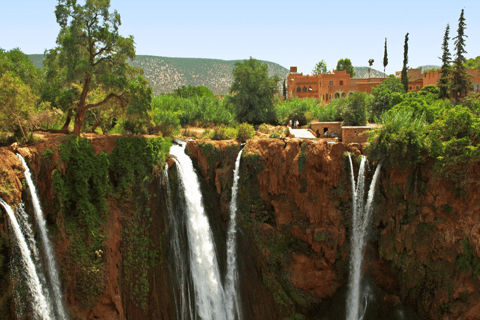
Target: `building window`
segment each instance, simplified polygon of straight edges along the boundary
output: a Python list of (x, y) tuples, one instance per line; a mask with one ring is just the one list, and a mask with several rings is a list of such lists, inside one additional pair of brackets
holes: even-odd
[(329, 81), (329, 86), (333, 86), (333, 81)]
[(474, 91), (479, 91), (480, 84), (478, 83), (474, 83)]
[(311, 92), (313, 91), (312, 87), (310, 86), (309, 85), (308, 91)]
[(301, 87), (299, 87), (301, 86), (297, 87), (296, 91), (299, 92), (301, 92)]
[(416, 90), (420, 89), (419, 88), (419, 86), (416, 86)]
[(305, 93), (307, 90), (307, 89), (304, 85), (303, 90)]
[(334, 98), (335, 96), (335, 100), (336, 99), (340, 98), (340, 94), (339, 93), (335, 93)]
[(409, 88), (411, 91), (412, 87), (412, 86), (410, 86)]
[(331, 101), (331, 94), (329, 94), (329, 98)]
[(344, 81), (340, 80), (340, 85), (343, 86), (343, 82)]
[(344, 92), (343, 92), (341, 96), (342, 98), (346, 98), (344, 97), (346, 96)]

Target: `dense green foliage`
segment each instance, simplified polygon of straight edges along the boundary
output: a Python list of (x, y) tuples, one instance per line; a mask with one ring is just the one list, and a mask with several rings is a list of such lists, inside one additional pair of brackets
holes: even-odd
[(149, 287), (147, 276), (149, 270), (154, 267), (158, 251), (153, 247), (149, 234), (151, 219), (148, 207), (149, 199), (148, 186), (163, 168), (167, 159), (171, 143), (170, 139), (154, 138), (150, 139), (133, 137), (117, 139), (115, 148), (109, 156), (104, 152), (95, 155), (93, 148), (87, 139), (69, 135), (59, 147), (60, 160), (56, 165), (53, 175), (55, 198), (57, 209), (56, 224), (60, 230), (65, 230), (65, 234), (71, 244), (67, 261), (68, 267), (73, 272), (72, 285), (76, 299), (86, 308), (91, 308), (104, 291), (105, 281), (105, 270), (104, 244), (106, 239), (107, 201), (108, 197), (117, 197), (134, 208), (133, 214), (123, 217), (123, 235), (125, 242), (125, 253), (123, 259), (126, 282), (132, 299), (138, 306), (145, 308)]
[(344, 121), (344, 125), (349, 126), (364, 126), (367, 124), (368, 110), (370, 104), (371, 96), (368, 94), (360, 91), (356, 91), (347, 98), (347, 103), (345, 107), (341, 112)]
[(449, 34), (450, 29), (449, 24), (447, 24), (442, 45), (442, 54), (441, 61), (442, 59), (441, 75), (440, 79), (437, 84), (437, 85), (440, 90), (439, 97), (443, 99), (450, 97), (449, 92), (450, 83), (451, 67), (450, 63), (451, 55), (448, 48)]
[(277, 120), (274, 107), (275, 95), (278, 91), (277, 83), (280, 80), (278, 76), (268, 77), (268, 66), (255, 59), (251, 58), (241, 62), (237, 62), (233, 71), (234, 80), (230, 89), (231, 96), (229, 100), (235, 107), (236, 117), (239, 122), (247, 122), (253, 124), (267, 123), (276, 124)]
[(405, 36), (404, 49), (404, 55), (402, 71), (401, 75), (401, 79), (404, 89), (405, 92), (408, 92), (408, 76), (407, 72), (408, 68), (408, 43), (409, 37), (408, 39), (409, 34), (408, 32)]
[[(152, 91), (147, 81), (142, 76), (143, 72), (142, 68), (134, 68), (126, 60), (135, 58), (135, 50), (133, 36), (126, 38), (119, 35), (118, 29), (121, 24), (120, 16), (117, 11), (109, 12), (110, 2), (99, 0), (87, 0), (84, 5), (77, 4), (75, 1), (59, 0), (55, 13), (57, 21), (61, 28), (57, 40), (58, 47), (50, 50), (47, 54), (47, 67), (52, 67), (58, 70), (57, 74), (63, 76), (62, 83), (65, 88), (71, 88), (74, 84), (79, 86), (81, 93), (76, 104), (74, 104), (75, 120), (74, 134), (79, 135), (82, 128), (85, 117), (87, 111), (103, 107), (110, 102), (120, 105), (124, 110), (127, 106), (131, 108), (130, 112), (141, 113), (150, 103)], [(88, 100), (94, 90), (102, 91), (98, 98), (92, 101)]]
[(465, 49), (465, 38), (467, 37), (464, 32), (466, 28), (465, 20), (464, 15), (464, 9), (462, 9), (459, 21), (457, 32), (457, 36), (453, 38), (455, 46), (455, 56), (452, 74), (450, 90), (451, 90), (451, 95), (455, 100), (458, 104), (460, 98), (466, 96), (471, 85), (471, 82), (465, 66), (466, 59), (464, 55), (467, 53)]
[(372, 106), (372, 115), (376, 117), (380, 117), (383, 113), (391, 109), (395, 104), (399, 103), (401, 99), (401, 95), (404, 91), (401, 80), (393, 76), (386, 80), (381, 83), (377, 88), (373, 88), (371, 92), (374, 98)]
[(255, 130), (254, 130), (253, 126), (247, 123), (242, 123), (244, 124), (240, 124), (237, 129), (237, 140), (242, 143), (246, 142), (247, 140), (252, 138), (255, 134)]
[(354, 69), (353, 67), (350, 59), (348, 58), (344, 58), (346, 59), (340, 59), (337, 63), (336, 70), (339, 71), (346, 70), (347, 73), (351, 75), (352, 79), (355, 75)]
[(183, 86), (178, 88), (173, 91), (174, 95), (181, 98), (202, 97), (211, 97), (213, 98), (214, 96), (213, 92), (208, 88), (204, 86), (191, 86), (190, 84), (187, 86), (183, 85)]

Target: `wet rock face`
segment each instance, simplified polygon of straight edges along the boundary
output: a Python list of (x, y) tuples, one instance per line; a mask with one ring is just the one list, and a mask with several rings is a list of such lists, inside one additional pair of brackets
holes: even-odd
[[(312, 305), (326, 299), (332, 299), (340, 287), (346, 283), (348, 271), (349, 237), (351, 218), (351, 200), (350, 169), (344, 153), (349, 150), (354, 160), (354, 166), (359, 166), (355, 158), (364, 152), (361, 144), (331, 144), (321, 141), (304, 141), (296, 139), (260, 139), (256, 137), (246, 143), (242, 168), (255, 176), (243, 181), (249, 183), (248, 189), (255, 189), (248, 197), (260, 199), (261, 205), (252, 201), (241, 219), (249, 218), (242, 224), (257, 234), (255, 243), (266, 267), (262, 274), (275, 274), (284, 287), (303, 295), (307, 300), (306, 306), (294, 299), (296, 294), (286, 292), (294, 304), (307, 315)], [(400, 303), (412, 309), (422, 318), (441, 319), (445, 316), (455, 319), (469, 317), (478, 309), (480, 293), (480, 195), (473, 185), (466, 191), (467, 196), (457, 197), (445, 182), (437, 179), (431, 164), (416, 172), (404, 172), (396, 170), (382, 173), (377, 188), (371, 234), (363, 270), (386, 295), (385, 302), (393, 308)], [(224, 189), (218, 187), (226, 164), (221, 161), (216, 162), (210, 176), (205, 173), (211, 168), (196, 142), (189, 142), (190, 154), (195, 160), (201, 175), (216, 182), (217, 192), (223, 193)], [(270, 239), (281, 239), (281, 245), (273, 246), (268, 240), (262, 241), (262, 234), (266, 233)], [(475, 166), (470, 172), (480, 180), (480, 171)], [(280, 248), (285, 251), (283, 255), (274, 253)], [(223, 141), (217, 148), (225, 148)], [(289, 246), (283, 246), (283, 239)]]

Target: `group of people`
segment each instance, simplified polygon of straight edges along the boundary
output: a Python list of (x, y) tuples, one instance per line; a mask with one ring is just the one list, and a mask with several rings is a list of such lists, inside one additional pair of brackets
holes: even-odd
[[(299, 124), (298, 120), (289, 120), (289, 127), (292, 128), (298, 128)], [(292, 125), (293, 123), (293, 127)]]

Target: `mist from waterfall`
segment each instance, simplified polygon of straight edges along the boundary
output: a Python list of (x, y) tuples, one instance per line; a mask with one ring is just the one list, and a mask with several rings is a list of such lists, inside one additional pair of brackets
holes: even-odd
[(54, 250), (47, 233), (45, 219), (37, 193), (32, 179), (30, 170), (23, 157), (19, 154), (17, 154), (25, 169), (25, 176), (30, 192), (34, 209), (37, 225), (40, 232), (40, 236), (46, 260), (48, 278), (53, 294), (55, 308), (54, 308), (57, 319), (69, 319), (63, 296), (61, 292), (61, 284), (59, 279), (58, 268), (56, 262)]
[[(362, 319), (366, 309), (367, 300), (365, 294), (361, 291), (362, 270), (363, 258), (366, 244), (373, 204), (373, 200), (375, 192), (375, 187), (381, 167), (380, 163), (377, 167), (371, 182), (366, 204), (364, 206), (365, 178), (365, 170), (367, 163), (367, 158), (362, 156), (356, 186), (355, 181), (352, 160), (349, 153), (349, 157), (351, 172), (352, 198), (352, 206), (353, 210), (352, 215), (351, 249), (350, 262), (350, 269), (348, 290), (347, 303), (347, 320), (357, 320)], [(361, 316), (359, 315), (362, 301), (364, 301), (362, 308), (364, 310)]]
[(196, 312), (200, 319), (209, 319), (222, 320), (227, 318), (225, 307), (225, 294), (222, 286), (213, 237), (209, 222), (204, 209), (202, 196), (198, 179), (191, 160), (185, 153), (185, 142), (180, 145), (173, 145), (170, 150), (170, 154), (175, 156), (178, 170), (179, 180), (179, 188), (184, 190), (186, 205), (186, 221), (188, 240), (190, 269), (194, 287), (194, 291)]
[(227, 237), (227, 270), (225, 287), (227, 314), (227, 318), (230, 320), (235, 320), (235, 314), (238, 319), (242, 319), (238, 284), (237, 262), (236, 233), (236, 223), (237, 201), (238, 183), (240, 172), (240, 162), (243, 149), (239, 151), (235, 164), (232, 192), (232, 196), (230, 206), (230, 222)]
[(11, 239), (15, 246), (18, 246), (21, 262), (17, 264), (18, 268), (18, 276), (23, 276), (25, 279), (28, 291), (28, 295), (31, 295), (31, 304), (33, 316), (33, 319), (52, 319), (51, 301), (47, 300), (43, 292), (42, 286), (34, 263), (32, 258), (32, 254), (30, 250), (24, 235), (16, 218), (13, 209), (2, 199), (0, 199), (0, 203), (5, 209), (9, 218), (11, 229)]

